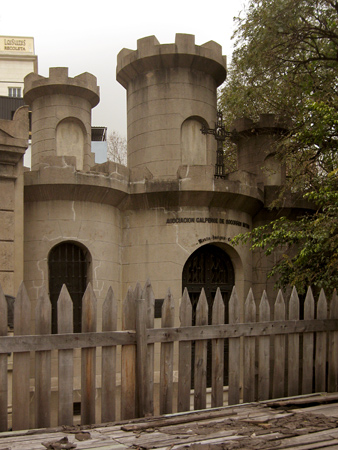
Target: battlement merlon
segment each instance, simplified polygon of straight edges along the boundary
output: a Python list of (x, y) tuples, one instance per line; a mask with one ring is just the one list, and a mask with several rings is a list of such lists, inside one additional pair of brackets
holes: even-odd
[(58, 94), (72, 95), (84, 98), (90, 102), (92, 108), (98, 104), (100, 99), (100, 91), (97, 85), (97, 80), (95, 76), (86, 72), (79, 75), (73, 78), (68, 77), (68, 68), (60, 67), (49, 69), (49, 78), (46, 78), (35, 73), (31, 73), (26, 76), (24, 80), (24, 99), (27, 104), (29, 104), (40, 96)]
[(155, 36), (146, 37), (137, 41), (137, 50), (124, 49), (120, 51), (117, 57), (116, 79), (123, 87), (127, 88), (129, 81), (141, 74), (156, 70), (165, 68), (184, 67), (193, 70), (198, 70), (211, 75), (216, 80), (218, 87), (226, 79), (227, 69), (226, 56), (222, 55), (222, 47), (214, 41), (210, 41), (200, 46), (195, 45), (195, 36), (187, 34), (176, 34), (175, 44), (160, 44)]

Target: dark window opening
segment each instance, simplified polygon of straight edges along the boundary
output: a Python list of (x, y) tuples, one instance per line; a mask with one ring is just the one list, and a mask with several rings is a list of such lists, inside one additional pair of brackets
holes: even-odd
[(162, 316), (162, 308), (164, 301), (164, 299), (155, 299), (154, 312), (154, 318), (161, 318)]
[(82, 298), (87, 285), (88, 269), (89, 264), (86, 251), (82, 248), (74, 243), (66, 242), (56, 246), (50, 251), (48, 264), (49, 266), (49, 291), (52, 308), (52, 332), (57, 334), (57, 302), (63, 284), (65, 284), (73, 302), (73, 314), (74, 332), (81, 332), (81, 320)]

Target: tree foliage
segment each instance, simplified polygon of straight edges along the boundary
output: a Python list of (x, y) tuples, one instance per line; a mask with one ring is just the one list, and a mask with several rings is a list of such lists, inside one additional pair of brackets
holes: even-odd
[[(329, 287), (338, 286), (338, 271), (337, 264), (338, 244), (336, 218), (338, 210), (338, 196), (336, 192), (338, 183), (338, 0), (249, 0), (248, 6), (241, 17), (236, 18), (235, 49), (227, 80), (220, 97), (224, 117), (228, 127), (235, 118), (245, 116), (255, 120), (263, 113), (272, 113), (290, 119), (290, 133), (279, 143), (278, 156), (286, 163), (288, 178), (286, 189), (301, 192), (319, 208), (314, 215), (300, 218), (296, 222), (281, 218), (269, 225), (254, 230), (250, 235), (254, 248), (263, 248), (267, 254), (281, 246), (286, 249), (282, 260), (277, 263), (272, 272), (280, 275), (280, 285), (296, 284), (298, 288), (304, 288), (306, 284)], [(290, 251), (296, 243), (298, 250), (291, 255)]]

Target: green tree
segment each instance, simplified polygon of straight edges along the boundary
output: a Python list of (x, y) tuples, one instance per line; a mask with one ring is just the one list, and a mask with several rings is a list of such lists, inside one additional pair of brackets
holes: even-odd
[[(285, 250), (284, 257), (274, 267), (272, 274), (279, 274), (279, 284), (284, 285), (291, 283), (302, 289), (308, 284), (330, 288), (337, 287), (338, 275), (337, 261), (338, 247), (337, 229), (335, 216), (338, 211), (338, 197), (336, 193), (338, 184), (338, 0), (250, 0), (243, 16), (236, 19), (237, 29), (234, 35), (235, 48), (227, 81), (220, 95), (220, 103), (228, 127), (235, 118), (245, 116), (257, 120), (260, 113), (272, 113), (290, 119), (290, 133), (279, 142), (278, 155), (286, 164), (288, 176), (286, 190), (304, 193), (319, 208), (314, 215), (300, 218), (296, 222), (282, 218), (266, 226), (257, 229), (241, 239), (247, 240), (250, 236), (254, 248), (262, 248), (268, 254), (282, 245)], [(294, 250), (296, 243), (298, 251)]]

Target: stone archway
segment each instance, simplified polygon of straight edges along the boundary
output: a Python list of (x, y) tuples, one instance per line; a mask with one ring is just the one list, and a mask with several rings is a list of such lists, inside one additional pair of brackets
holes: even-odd
[[(187, 288), (193, 308), (193, 324), (195, 324), (195, 312), (201, 289), (204, 288), (209, 307), (209, 323), (211, 323), (211, 317), (212, 307), (217, 288), (220, 288), (225, 306), (225, 312), (224, 323), (228, 323), (228, 305), (233, 287), (235, 283), (235, 274), (233, 265), (229, 256), (226, 252), (216, 245), (208, 244), (197, 250), (189, 257), (184, 266), (182, 274), (182, 291)], [(228, 385), (228, 340), (225, 340), (224, 380), (224, 384)], [(208, 348), (207, 377), (208, 387), (211, 383), (211, 348)]]

